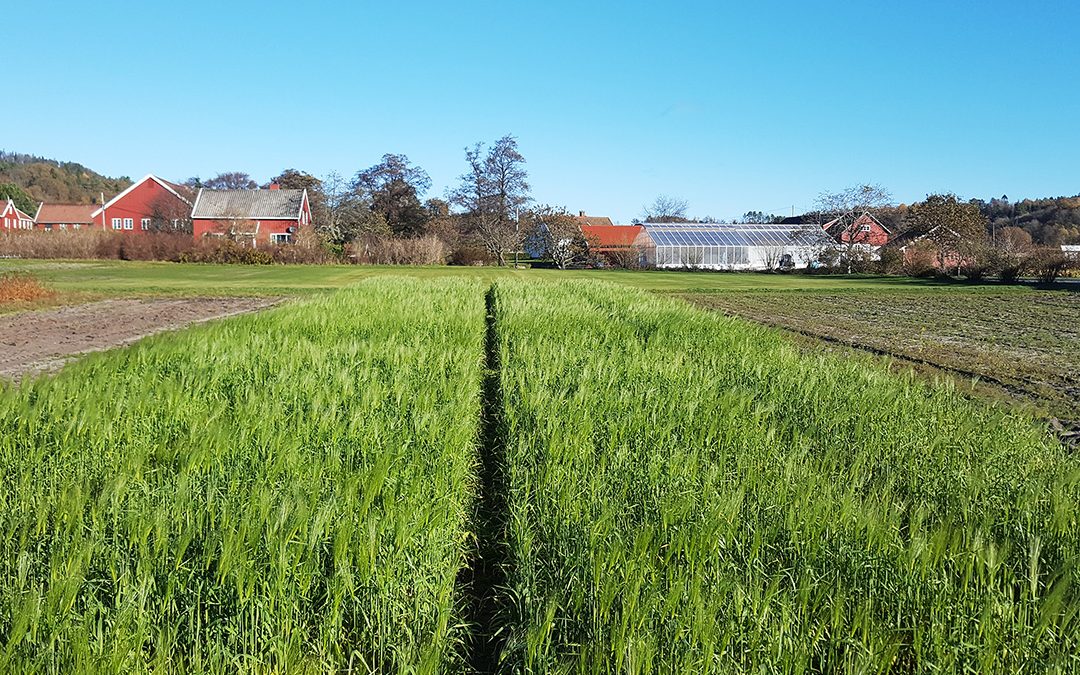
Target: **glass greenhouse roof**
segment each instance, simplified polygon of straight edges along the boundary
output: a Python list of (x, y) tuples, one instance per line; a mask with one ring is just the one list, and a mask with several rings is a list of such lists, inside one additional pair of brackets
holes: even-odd
[(826, 233), (816, 226), (802, 226), (787, 224), (750, 224), (698, 223), (674, 224), (645, 224), (648, 235), (657, 246), (706, 246), (737, 247), (760, 246), (806, 246), (826, 244), (832, 241)]

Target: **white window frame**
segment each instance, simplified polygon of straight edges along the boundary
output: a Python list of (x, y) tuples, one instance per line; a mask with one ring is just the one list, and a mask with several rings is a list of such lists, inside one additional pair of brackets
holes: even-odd
[(860, 231), (866, 233), (868, 233), (872, 231), (872, 226), (868, 224), (865, 224), (861, 226)]
[(129, 231), (134, 229), (134, 218), (123, 218), (123, 229)]
[(141, 218), (141, 230), (146, 231), (150, 229), (151, 219), (149, 218)]
[(270, 242), (274, 244), (284, 244), (291, 243), (292, 239), (292, 233), (270, 233)]
[(113, 230), (123, 230), (123, 219), (115, 217), (111, 221)]

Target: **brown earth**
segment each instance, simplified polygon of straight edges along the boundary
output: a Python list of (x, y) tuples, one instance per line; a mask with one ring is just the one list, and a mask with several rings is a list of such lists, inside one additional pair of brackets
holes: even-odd
[(21, 312), (0, 316), (0, 378), (17, 380), (24, 376), (58, 369), (74, 356), (129, 344), (150, 335), (210, 320), (253, 311), (273, 305), (281, 300), (273, 298), (178, 298), (174, 299), (116, 299), (46, 310)]

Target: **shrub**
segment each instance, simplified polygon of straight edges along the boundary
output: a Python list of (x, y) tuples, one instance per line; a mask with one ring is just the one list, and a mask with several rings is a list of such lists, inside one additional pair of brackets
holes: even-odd
[(75, 259), (90, 259), (103, 257), (100, 252), (106, 241), (122, 236), (114, 233), (97, 230), (66, 230), (51, 232), (39, 230), (0, 233), (0, 257), (32, 258), (37, 259), (62, 258)]
[(441, 265), (446, 263), (449, 256), (448, 246), (435, 235), (425, 235), (414, 238), (398, 238), (387, 236), (372, 235), (361, 239), (349, 245), (350, 257), (359, 264), (394, 265)]
[(186, 262), (228, 264), (270, 264), (274, 262), (272, 254), (267, 250), (246, 246), (229, 239), (207, 237), (195, 243), (192, 249), (183, 255), (179, 261)]
[(24, 273), (7, 273), (0, 276), (0, 303), (19, 302), (30, 302), (53, 297), (55, 292), (45, 287), (32, 275)]
[(1025, 257), (1025, 267), (1043, 284), (1051, 284), (1068, 271), (1073, 264), (1069, 257), (1060, 249), (1051, 247), (1043, 247), (1032, 251)]
[(449, 261), (450, 265), (469, 266), (480, 266), (494, 264), (495, 262), (494, 258), (484, 247), (471, 245), (463, 245), (455, 248), (451, 254)]
[(906, 253), (903, 264), (904, 272), (911, 276), (920, 277), (928, 277), (936, 275), (938, 271), (938, 257), (937, 250), (933, 243), (928, 241), (921, 241), (912, 245)]

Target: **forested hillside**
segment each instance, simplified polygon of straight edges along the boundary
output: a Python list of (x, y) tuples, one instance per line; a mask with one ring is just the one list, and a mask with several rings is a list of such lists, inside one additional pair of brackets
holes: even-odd
[(1055, 246), (1065, 243), (1080, 243), (1080, 195), (1069, 197), (1026, 199), (1012, 202), (1005, 196), (987, 201), (973, 200), (987, 219), (992, 230), (997, 230), (1011, 226), (1019, 227), (1028, 232), (1036, 243)]
[(128, 177), (110, 178), (97, 173), (78, 163), (58, 161), (41, 157), (12, 152), (0, 151), (0, 198), (12, 197), (20, 207), (32, 214), (39, 201), (67, 203), (98, 203), (103, 192), (107, 200), (133, 183)]

